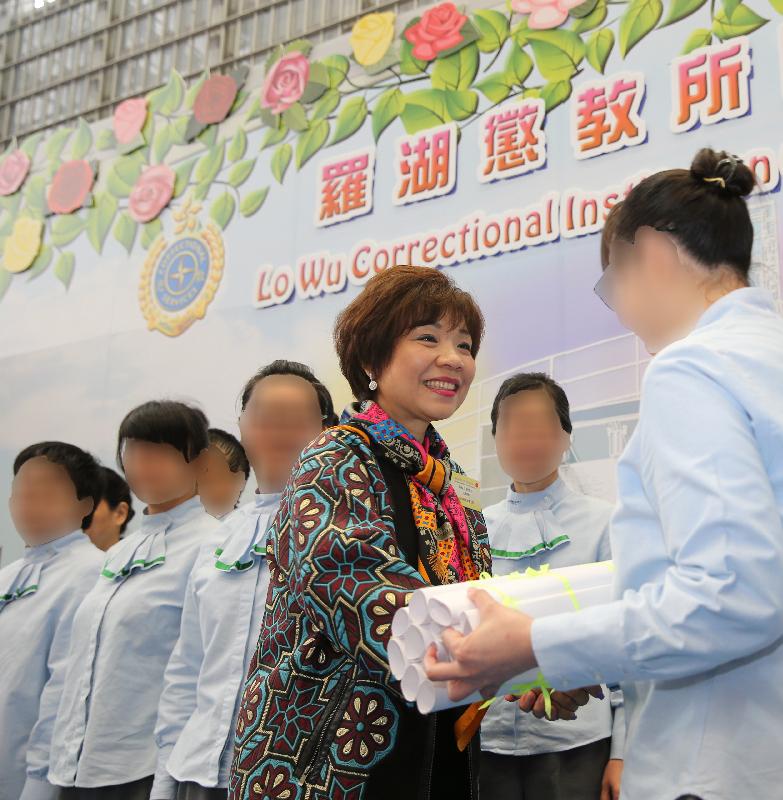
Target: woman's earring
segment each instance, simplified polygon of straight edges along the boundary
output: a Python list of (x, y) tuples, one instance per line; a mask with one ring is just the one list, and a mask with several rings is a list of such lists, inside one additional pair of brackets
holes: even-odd
[(369, 390), (372, 392), (376, 391), (378, 388), (378, 384), (376, 380), (370, 376), (370, 380), (368, 386)]

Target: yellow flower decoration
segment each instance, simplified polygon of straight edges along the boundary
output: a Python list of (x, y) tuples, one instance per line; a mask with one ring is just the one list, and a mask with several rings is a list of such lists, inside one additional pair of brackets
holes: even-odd
[(43, 225), (42, 221), (25, 217), (16, 220), (12, 231), (5, 243), (3, 255), (4, 266), (6, 270), (12, 273), (19, 273), (28, 269), (40, 251)]
[(392, 12), (377, 12), (365, 15), (356, 22), (351, 32), (350, 41), (356, 61), (363, 66), (371, 66), (380, 61), (386, 54), (394, 37), (394, 29), (396, 14)]

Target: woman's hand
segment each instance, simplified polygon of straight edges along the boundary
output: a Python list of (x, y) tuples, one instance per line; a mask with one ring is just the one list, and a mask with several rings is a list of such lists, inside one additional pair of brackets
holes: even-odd
[(424, 666), (429, 678), (434, 681), (448, 681), (449, 697), (454, 701), (459, 701), (478, 691), (485, 697), (490, 698), (495, 696), (500, 685), (516, 675), (536, 666), (531, 641), (532, 618), (497, 602), (484, 590), (468, 589), (468, 596), (480, 612), (481, 623), (471, 634), (464, 636), (452, 629), (443, 631), (443, 641), (453, 660), (449, 662), (438, 662), (433, 645), (425, 657)]
[(620, 787), (624, 763), (622, 759), (611, 759), (607, 762), (602, 780), (600, 800), (619, 800), (620, 796)]
[(531, 713), (538, 719), (546, 718), (552, 721), (559, 720), (575, 720), (577, 709), (587, 704), (590, 698), (604, 699), (604, 694), (600, 686), (593, 686), (585, 688), (567, 691), (550, 691), (551, 709), (551, 715), (547, 716), (545, 706), (545, 699), (540, 688), (535, 688), (518, 697), (509, 694), (505, 699), (511, 702), (518, 702), (520, 710), (526, 713)]

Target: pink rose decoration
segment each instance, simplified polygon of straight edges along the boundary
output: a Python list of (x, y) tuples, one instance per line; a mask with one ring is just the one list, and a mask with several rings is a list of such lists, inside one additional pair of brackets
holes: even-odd
[(157, 217), (170, 200), (173, 194), (175, 181), (175, 171), (166, 164), (148, 167), (138, 178), (129, 196), (128, 210), (132, 218), (139, 223), (145, 223)]
[(413, 45), (412, 52), (413, 57), (420, 60), (429, 61), (434, 60), (440, 52), (449, 50), (460, 44), (464, 38), (460, 30), (467, 20), (466, 16), (458, 11), (455, 5), (450, 2), (445, 2), (427, 10), (418, 22), (407, 29), (404, 34), (407, 41)]
[(238, 85), (234, 78), (228, 75), (216, 75), (207, 79), (201, 87), (195, 100), (193, 109), (196, 120), (201, 124), (206, 125), (221, 122), (228, 114), (235, 100), (238, 90)]
[(18, 149), (8, 155), (0, 161), (0, 196), (6, 196), (15, 193), (21, 186), (28, 174), (31, 164), (30, 159), (22, 150)]
[(529, 14), (528, 24), (530, 29), (550, 29), (558, 27), (566, 21), (569, 10), (583, 3), (585, 0), (511, 0), (512, 11), (523, 14)]
[(141, 132), (147, 117), (147, 100), (143, 98), (131, 98), (120, 103), (115, 110), (113, 120), (113, 125), (115, 136), (119, 144), (123, 145), (132, 142)]
[(56, 214), (69, 214), (83, 206), (92, 188), (94, 180), (93, 168), (86, 160), (70, 160), (61, 165), (54, 176), (47, 192), (47, 200), (50, 211)]
[(310, 66), (308, 59), (301, 53), (295, 52), (282, 56), (271, 68), (265, 78), (261, 93), (261, 106), (270, 110), (274, 113), (280, 113), (290, 107), (300, 99), (309, 80)]

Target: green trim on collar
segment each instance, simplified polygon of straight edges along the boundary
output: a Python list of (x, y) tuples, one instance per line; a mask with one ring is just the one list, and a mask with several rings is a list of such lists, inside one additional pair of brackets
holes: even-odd
[(552, 550), (563, 544), (570, 542), (570, 538), (567, 534), (563, 534), (547, 542), (542, 542), (524, 551), (510, 551), (491, 548), (492, 556), (501, 558), (516, 559), (533, 556), (545, 550)]
[(118, 572), (113, 572), (105, 566), (101, 573), (102, 577), (113, 579), (119, 576), (123, 577), (128, 575), (134, 568), (138, 567), (144, 570), (148, 569), (158, 564), (164, 563), (166, 559), (165, 554), (149, 561), (143, 559), (133, 560), (129, 566)]

